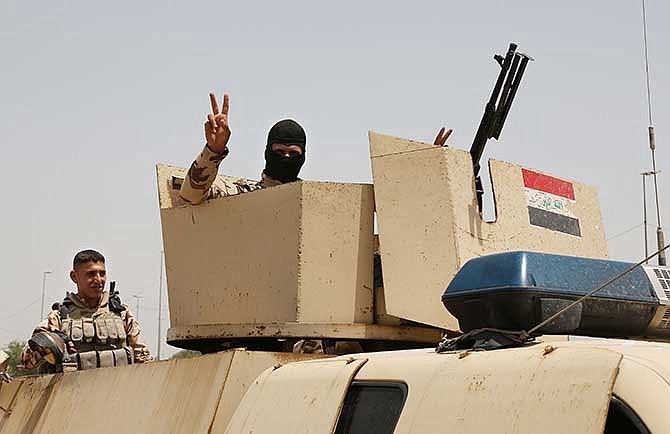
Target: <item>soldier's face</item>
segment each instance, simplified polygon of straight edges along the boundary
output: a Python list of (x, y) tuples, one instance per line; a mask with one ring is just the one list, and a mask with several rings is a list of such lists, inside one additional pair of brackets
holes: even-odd
[(274, 143), (271, 147), (272, 151), (276, 154), (282, 157), (297, 157), (303, 154), (301, 147), (297, 145), (290, 145)]
[(102, 294), (106, 281), (106, 271), (105, 264), (101, 262), (89, 262), (78, 265), (75, 269), (70, 272), (70, 277), (77, 286), (79, 295), (86, 300), (98, 300)]

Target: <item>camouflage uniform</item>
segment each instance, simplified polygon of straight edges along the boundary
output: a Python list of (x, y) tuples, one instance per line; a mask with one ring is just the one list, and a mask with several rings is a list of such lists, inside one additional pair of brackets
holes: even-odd
[(262, 173), (262, 177), (261, 181), (250, 181), (242, 179), (232, 181), (217, 177), (218, 168), (221, 162), (229, 153), (228, 148), (221, 154), (214, 152), (206, 144), (205, 147), (192, 164), (180, 189), (180, 197), (191, 204), (197, 204), (205, 200), (238, 194), (252, 191), (281, 184), (281, 182), (273, 179)]
[[(134, 316), (126, 305), (121, 305), (123, 310), (117, 313), (109, 309), (109, 293), (104, 291), (97, 307), (91, 308), (86, 306), (76, 293), (68, 293), (62, 305), (54, 305), (60, 308), (52, 310), (47, 317), (34, 329), (33, 333), (58, 330), (70, 336), (78, 353), (91, 352), (101, 361), (105, 356), (109, 358), (118, 357), (120, 350), (130, 352), (131, 361), (137, 364), (154, 360), (141, 336), (139, 325)], [(26, 345), (21, 356), (22, 362), (26, 368), (31, 369), (39, 363), (39, 357)], [(87, 330), (90, 330), (94, 337), (87, 339)], [(119, 363), (113, 362), (111, 366), (128, 363)], [(62, 318), (62, 312), (67, 314), (67, 318)], [(112, 355), (111, 351), (117, 351), (117, 355)], [(122, 326), (117, 327), (118, 322)]]

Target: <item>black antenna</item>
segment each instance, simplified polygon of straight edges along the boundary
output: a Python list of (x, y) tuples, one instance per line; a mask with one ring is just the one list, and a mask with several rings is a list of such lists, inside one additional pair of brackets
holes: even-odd
[[(656, 150), (654, 129), (652, 117), (651, 90), (650, 86), (647, 35), (646, 14), (645, 1), (642, 0), (643, 30), (644, 49), (645, 61), (645, 70), (647, 94), (648, 112), (649, 123), (648, 130), (648, 135), (652, 164), (652, 171), (649, 173), (653, 175), (653, 180), (655, 200), (657, 220), (657, 245), (660, 250), (664, 243), (664, 236), (661, 224), (658, 190), (657, 174), (660, 172), (656, 169), (655, 149)], [(666, 257), (663, 251), (658, 257), (658, 265), (662, 266), (666, 266)], [(646, 225), (645, 227), (645, 237), (646, 235)]]

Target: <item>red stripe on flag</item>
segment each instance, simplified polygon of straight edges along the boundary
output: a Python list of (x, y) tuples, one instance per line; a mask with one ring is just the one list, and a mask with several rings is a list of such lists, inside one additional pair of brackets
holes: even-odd
[(522, 168), (523, 179), (525, 187), (549, 193), (573, 200), (575, 199), (573, 184), (569, 182), (550, 176), (528, 170)]

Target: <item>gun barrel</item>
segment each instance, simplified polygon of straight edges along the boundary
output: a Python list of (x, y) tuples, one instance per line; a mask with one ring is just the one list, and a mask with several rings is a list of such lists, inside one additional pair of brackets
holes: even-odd
[(502, 129), (509, 112), (527, 65), (530, 59), (528, 56), (522, 55), (517, 53), (517, 56), (521, 58), (521, 61), (517, 72), (515, 76), (509, 92), (509, 95), (501, 109), (501, 113), (497, 118), (498, 122), (496, 128), (492, 137), (499, 139)]
[(512, 87), (513, 81), (519, 65), (520, 56), (516, 53), (514, 54), (513, 60), (507, 75), (497, 107), (494, 123), (491, 133), (488, 138), (494, 137), (502, 124), (501, 119), (502, 108), (504, 108), (508, 100), (510, 93), (510, 88)]
[(511, 43), (504, 59), (501, 66), (501, 70), (497, 79), (489, 102), (496, 103), (500, 94), (504, 82), (514, 56), (515, 56), (516, 44)]

